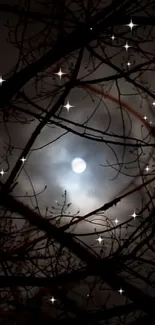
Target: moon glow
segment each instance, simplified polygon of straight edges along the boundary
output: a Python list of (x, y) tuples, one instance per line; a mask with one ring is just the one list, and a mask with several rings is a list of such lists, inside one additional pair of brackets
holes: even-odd
[(74, 172), (79, 174), (84, 172), (86, 168), (86, 163), (83, 159), (79, 158), (75, 158), (75, 160), (74, 158), (71, 164), (72, 168), (72, 169)]

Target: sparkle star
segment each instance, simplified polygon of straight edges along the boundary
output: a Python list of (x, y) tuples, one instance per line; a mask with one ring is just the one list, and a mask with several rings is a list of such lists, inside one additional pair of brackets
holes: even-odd
[(145, 169), (147, 172), (151, 169), (147, 166)]
[(131, 46), (130, 47), (126, 41), (126, 44), (123, 46), (126, 50), (127, 52), (128, 50)]
[(100, 237), (96, 240), (101, 244), (103, 240), (102, 237)]
[(138, 25), (136, 23), (135, 25), (132, 21), (132, 18), (130, 22), (130, 23), (125, 26), (128, 26), (131, 30), (132, 32), (132, 29), (136, 26)]
[(155, 106), (155, 101), (151, 104), (154, 106)]
[(129, 62), (127, 62), (127, 66), (130, 66), (132, 64)]
[(113, 36), (112, 34), (111, 39), (114, 40), (115, 38), (114, 34)]
[(117, 218), (115, 220), (116, 226), (118, 222), (119, 222)]
[(3, 176), (5, 172), (4, 173), (3, 168), (0, 172), (1, 176)]
[(137, 215), (136, 216), (135, 210), (134, 212), (131, 216), (135, 219)]
[(121, 294), (125, 291), (124, 290), (123, 291), (121, 287), (118, 292)]
[(1, 83), (5, 81), (1, 76), (0, 78), (0, 84), (3, 84)]
[(23, 163), (27, 160), (23, 157), (21, 160)]
[(56, 73), (54, 73), (60, 77), (61, 80), (62, 75), (65, 75), (67, 73), (62, 72), (61, 67), (60, 70)]
[(143, 119), (146, 120), (147, 120), (147, 116), (144, 116)]
[(56, 300), (53, 296), (50, 300), (52, 303), (53, 304)]
[(69, 113), (69, 109), (72, 107), (75, 107), (69, 104), (69, 100), (66, 105), (62, 107), (65, 107)]
[(149, 122), (150, 126), (153, 122), (151, 121)]

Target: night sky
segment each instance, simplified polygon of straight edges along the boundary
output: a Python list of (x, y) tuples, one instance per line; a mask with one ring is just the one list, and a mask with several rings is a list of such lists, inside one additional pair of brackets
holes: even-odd
[[(154, 143), (154, 137), (150, 134), (155, 122), (153, 99), (155, 89), (154, 82), (154, 64), (146, 71), (132, 73), (129, 77), (141, 85), (148, 83), (152, 96), (135, 86), (128, 80), (122, 78), (89, 84), (94, 88), (104, 92), (103, 95), (91, 91), (84, 86), (88, 83), (78, 84), (69, 93), (53, 118), (43, 128), (35, 141), (21, 166), (20, 171), (15, 179), (17, 183), (12, 193), (14, 197), (32, 208), (38, 207), (38, 213), (45, 217), (57, 216), (61, 226), (72, 220), (72, 216), (82, 216), (100, 207), (148, 180), (154, 175), (154, 150), (152, 146), (137, 146), (137, 140), (147, 144)], [(45, 115), (44, 111), (49, 111), (63, 93), (65, 83), (70, 79), (71, 71), (75, 68), (79, 53), (75, 51), (53, 65), (46, 67), (20, 89), (32, 101), (41, 107), (40, 111), (21, 97), (13, 97), (12, 104), (29, 111), (30, 115), (10, 108), (10, 117), (8, 122), (3, 122), (3, 109), (1, 109), (0, 140), (0, 148), (1, 154), (0, 169), (6, 171), (0, 180), (5, 183), (34, 130)], [(119, 70), (125, 73), (152, 58), (155, 52), (155, 46), (153, 42), (154, 27), (148, 28), (138, 24), (131, 29), (127, 24), (134, 21), (135, 12), (132, 16), (128, 13), (128, 20), (114, 29), (108, 28), (103, 32), (102, 47), (94, 41), (90, 42), (91, 46), (98, 54), (98, 59), (89, 54), (89, 48), (84, 48), (77, 80), (83, 81), (104, 78), (114, 75), (119, 74)], [(17, 72), (38, 60), (54, 44), (58, 31), (57, 27), (47, 29), (45, 33), (41, 32), (44, 24), (40, 22), (35, 23), (31, 20), (24, 31), (24, 21), (17, 28), (15, 40), (13, 31), (9, 34), (9, 28), (5, 25), (8, 19), (10, 25), (16, 27), (18, 22), (16, 14), (0, 12), (0, 39), (1, 49), (0, 74), (5, 81), (1, 87), (13, 76), (13, 70), (18, 62)], [(92, 215), (89, 219), (78, 224), (72, 231), (79, 235), (92, 233), (90, 236), (78, 237), (99, 252), (101, 245), (96, 240), (106, 228), (105, 218), (109, 219), (112, 227), (119, 225), (129, 219), (133, 219), (130, 224), (134, 227), (139, 225), (138, 215), (154, 191), (152, 183), (147, 188), (143, 188), (126, 197), (103, 214)], [(81, 173), (72, 169), (72, 163), (75, 158), (80, 158), (86, 163), (86, 169)], [(32, 2), (31, 10), (47, 14), (49, 9)], [(76, 26), (66, 29), (67, 19), (62, 22), (62, 37), (73, 30)], [(126, 301), (122, 296), (117, 302), (118, 293), (114, 292), (109, 305)], [(116, 231), (121, 243), (128, 230), (122, 227), (121, 236), (119, 226)], [(87, 287), (83, 284), (76, 289), (76, 293), (87, 295)], [(24, 57), (19, 57), (22, 31), (25, 41), (23, 48)], [(104, 243), (109, 253), (111, 247), (111, 239), (108, 233)], [(95, 292), (97, 305), (101, 305), (102, 296), (98, 288)], [(74, 12), (77, 18), (79, 14), (75, 4), (71, 4), (69, 9)], [(24, 224), (24, 220), (16, 220), (17, 229), (21, 229)], [(40, 30), (40, 35), (28, 43), (26, 39), (36, 35)], [(112, 64), (100, 63), (99, 55)], [(72, 203), (65, 209), (61, 208), (65, 199), (67, 204)], [(46, 47), (40, 46), (40, 51), (37, 48), (46, 38)], [(123, 47), (127, 42), (132, 47), (127, 50)], [(57, 74), (60, 70), (65, 73), (61, 78)], [(72, 106), (68, 111), (65, 106), (68, 102)], [(41, 114), (38, 121), (34, 116), (35, 114)], [(69, 294), (72, 299), (76, 299), (73, 292)], [(89, 26), (90, 34), (95, 26)], [(14, 47), (14, 41), (18, 44), (19, 49)], [(137, 218), (131, 218), (135, 211)], [(118, 248), (117, 240), (113, 247)], [(58, 124), (62, 124), (66, 128), (61, 128)], [(100, 10), (106, 4), (102, 3)], [(32, 55), (28, 53), (33, 48)], [(104, 94), (108, 94), (109, 97), (105, 98)], [(114, 34), (116, 39), (111, 39)], [(129, 226), (129, 234), (132, 230)]]

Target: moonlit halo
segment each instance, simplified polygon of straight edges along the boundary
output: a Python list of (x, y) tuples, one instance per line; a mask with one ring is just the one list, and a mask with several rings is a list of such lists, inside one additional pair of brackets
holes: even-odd
[(74, 158), (71, 164), (72, 168), (72, 169), (74, 172), (79, 174), (84, 172), (86, 168), (86, 163), (83, 159), (79, 158), (75, 158), (75, 160)]

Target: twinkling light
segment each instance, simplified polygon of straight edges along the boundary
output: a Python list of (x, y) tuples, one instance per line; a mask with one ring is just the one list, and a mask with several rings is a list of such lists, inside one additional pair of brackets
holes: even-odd
[(56, 300), (53, 296), (50, 300), (52, 303), (53, 304)]
[(145, 169), (147, 172), (151, 169), (147, 166)]
[(21, 160), (24, 164), (25, 160), (26, 162), (26, 158), (23, 157)]
[(0, 76), (0, 84), (2, 84), (5, 80)]
[(138, 25), (136, 23), (135, 25), (132, 21), (132, 18), (130, 22), (130, 23), (125, 26), (128, 26), (131, 30), (132, 32), (132, 29), (136, 26)]
[(155, 101), (151, 104), (154, 106), (155, 106)]
[(72, 107), (75, 107), (69, 104), (69, 100), (66, 105), (62, 107), (65, 107), (69, 113), (69, 109)]
[(153, 122), (150, 120), (149, 124), (151, 125)]
[(137, 215), (136, 216), (135, 210), (134, 212), (131, 216), (135, 219)]
[(62, 72), (61, 67), (60, 70), (56, 73), (54, 73), (60, 77), (61, 80), (62, 75), (65, 75), (67, 73)]
[(144, 116), (143, 119), (146, 120), (148, 119), (147, 116)]
[(113, 36), (112, 34), (111, 39), (114, 40), (115, 38), (114, 34)]
[(3, 168), (0, 172), (1, 176), (3, 176), (5, 172), (4, 173)]
[(129, 43), (127, 42), (125, 42), (127, 43), (123, 46), (126, 50), (127, 52), (128, 50), (131, 46), (127, 44)]
[(127, 66), (130, 66), (132, 64), (129, 62), (127, 62)]
[(101, 244), (103, 240), (103, 239), (100, 235), (98, 238), (99, 239), (95, 239)]
[(118, 222), (119, 222), (117, 218), (115, 220), (116, 226)]
[(121, 295), (122, 295), (122, 294), (124, 291), (121, 287), (118, 291)]

